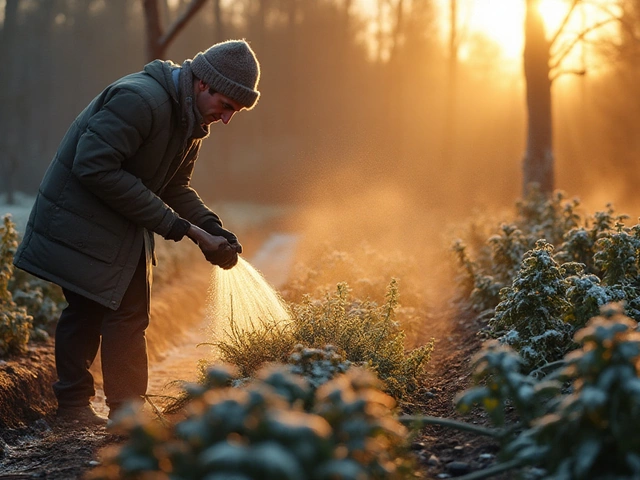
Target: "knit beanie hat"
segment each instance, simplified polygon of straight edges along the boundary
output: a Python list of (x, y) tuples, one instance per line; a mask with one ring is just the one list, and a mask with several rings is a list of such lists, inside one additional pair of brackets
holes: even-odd
[(260, 95), (257, 87), (260, 76), (260, 68), (257, 58), (248, 43), (243, 40), (229, 40), (212, 46), (204, 52), (200, 52), (192, 59), (191, 66), (193, 74), (199, 79), (208, 84), (210, 88), (236, 101), (248, 109), (253, 108)]

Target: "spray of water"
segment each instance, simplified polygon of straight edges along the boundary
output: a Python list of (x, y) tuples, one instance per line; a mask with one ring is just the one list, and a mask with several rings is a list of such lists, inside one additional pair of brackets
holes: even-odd
[(265, 279), (262, 274), (240, 256), (237, 266), (229, 270), (214, 268), (212, 272), (209, 288), (206, 312), (207, 321), (211, 343), (215, 343), (221, 340), (230, 331), (232, 322), (238, 330), (249, 330), (261, 325), (268, 325), (291, 319), (291, 315), (286, 303), (270, 284)]

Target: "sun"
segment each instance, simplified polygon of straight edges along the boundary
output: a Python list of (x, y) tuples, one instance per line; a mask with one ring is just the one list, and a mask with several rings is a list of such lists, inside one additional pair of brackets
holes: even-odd
[[(465, 2), (461, 2), (460, 17), (459, 21), (462, 28), (468, 26), (469, 30), (483, 35), (498, 44), (505, 59), (512, 60), (521, 58), (522, 50), (524, 43), (524, 22), (526, 6), (525, 0), (473, 0)], [(569, 8), (567, 0), (541, 0), (538, 7), (544, 21), (547, 32), (553, 32), (559, 27)], [(450, 0), (442, 0), (446, 3)]]
[[(522, 51), (524, 43), (524, 21), (526, 10), (526, 0), (457, 0), (459, 5), (458, 12), (458, 23), (460, 31), (465, 31), (473, 35), (482, 35), (499, 46), (503, 59), (510, 61), (520, 61), (522, 57)], [(588, 2), (581, 2), (577, 8), (573, 11), (566, 26), (567, 31), (582, 31), (586, 25), (590, 25), (603, 20), (606, 16), (606, 9), (602, 8), (610, 0), (592, 0)], [(548, 38), (555, 34), (562, 24), (569, 11), (573, 2), (569, 0), (539, 0), (538, 9), (543, 19)], [(445, 14), (452, 0), (440, 0), (441, 10)]]

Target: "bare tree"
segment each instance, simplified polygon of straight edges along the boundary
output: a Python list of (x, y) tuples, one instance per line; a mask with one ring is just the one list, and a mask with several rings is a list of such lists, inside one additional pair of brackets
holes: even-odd
[(448, 82), (446, 96), (447, 101), (445, 115), (444, 143), (443, 148), (445, 161), (450, 162), (453, 156), (455, 133), (455, 129), (457, 122), (456, 114), (457, 110), (458, 80), (458, 52), (459, 48), (458, 15), (458, 0), (450, 0), (449, 11), (449, 30), (448, 49), (447, 78)]
[(528, 116), (527, 141), (523, 162), (523, 193), (525, 194), (533, 183), (537, 184), (542, 192), (549, 193), (554, 190), (554, 162), (552, 140), (551, 81), (549, 73), (550, 63), (550, 43), (546, 38), (543, 18), (538, 8), (539, 0), (526, 0), (524, 63), (524, 71), (526, 83), (526, 99)]
[(182, 14), (164, 31), (160, 16), (160, 8), (157, 0), (143, 0), (147, 37), (147, 57), (149, 61), (159, 58), (163, 58), (167, 48), (176, 37), (185, 27), (188, 23), (204, 5), (207, 0), (191, 0)]
[(614, 16), (585, 28), (564, 45), (558, 45), (560, 36), (566, 28), (570, 18), (582, 0), (571, 0), (571, 5), (561, 25), (551, 38), (547, 40), (543, 20), (539, 8), (540, 0), (526, 0), (524, 68), (528, 117), (526, 150), (523, 159), (523, 195), (527, 193), (533, 184), (537, 184), (542, 193), (549, 194), (555, 189), (552, 120), (552, 98), (551, 89), (553, 81), (563, 74), (585, 74), (584, 70), (575, 71), (563, 69), (563, 61), (572, 51), (591, 32), (611, 22), (621, 22), (621, 18)]
[(10, 132), (11, 124), (11, 118), (15, 116), (17, 112), (16, 103), (20, 95), (15, 80), (15, 75), (9, 75), (5, 72), (14, 72), (16, 62), (14, 48), (17, 40), (18, 6), (19, 0), (5, 0), (4, 24), (0, 39), (0, 63), (3, 67), (5, 74), (0, 75), (0, 96), (2, 108), (0, 112), (0, 171), (4, 180), (7, 197), (7, 203), (14, 204), (15, 187), (14, 182), (16, 173), (18, 169), (18, 157), (14, 153), (8, 141), (15, 136)]

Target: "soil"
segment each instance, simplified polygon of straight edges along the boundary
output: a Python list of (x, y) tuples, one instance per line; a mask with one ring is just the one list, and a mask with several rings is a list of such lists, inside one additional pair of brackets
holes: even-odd
[[(30, 348), (27, 356), (0, 362), (0, 480), (35, 478), (57, 480), (79, 479), (100, 462), (101, 449), (122, 442), (121, 438), (108, 434), (103, 427), (89, 428), (58, 422), (55, 417), (56, 404), (50, 386), (55, 377), (52, 342)], [(152, 311), (152, 324), (157, 328), (149, 330), (149, 343), (157, 343), (150, 350), (150, 393), (163, 393), (164, 382), (168, 379), (194, 380), (197, 358), (202, 352), (193, 353), (201, 335), (197, 327), (202, 311), (194, 306), (204, 306), (209, 269), (189, 272), (190, 288), (186, 289), (180, 280), (164, 287), (156, 296), (163, 299)], [(470, 386), (470, 358), (481, 346), (476, 334), (480, 327), (470, 316), (451, 308), (445, 315), (449, 320), (429, 326), (429, 337), (435, 338), (435, 347), (428, 369), (427, 392), (422, 406), (415, 413), (461, 420), (478, 424), (488, 423), (480, 413), (462, 417), (454, 408), (454, 396)], [(419, 468), (415, 477), (427, 479), (450, 478), (485, 468), (494, 463), (498, 445), (490, 439), (470, 433), (437, 426), (427, 426), (419, 431), (411, 443)], [(99, 389), (93, 405), (106, 414), (103, 398)], [(180, 322), (173, 321), (175, 310), (184, 314)], [(184, 311), (183, 305), (190, 305), (188, 316)], [(174, 341), (167, 345), (167, 336)], [(160, 338), (164, 338), (163, 344), (158, 344)]]

